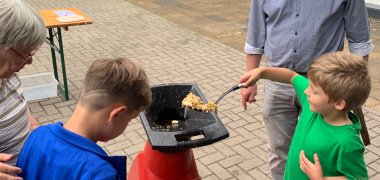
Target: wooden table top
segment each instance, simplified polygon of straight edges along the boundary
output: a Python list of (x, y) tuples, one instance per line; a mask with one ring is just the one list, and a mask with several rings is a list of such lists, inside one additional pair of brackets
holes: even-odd
[[(92, 24), (92, 22), (90, 18), (76, 8), (56, 8), (58, 9), (45, 10), (47, 9), (39, 10), (39, 14), (40, 14), (45, 24), (46, 28), (66, 27), (70, 26), (83, 25), (88, 24)], [(69, 10), (73, 12), (78, 15), (85, 17), (83, 20), (70, 22), (60, 22), (55, 19), (59, 16), (53, 12), (59, 10)]]

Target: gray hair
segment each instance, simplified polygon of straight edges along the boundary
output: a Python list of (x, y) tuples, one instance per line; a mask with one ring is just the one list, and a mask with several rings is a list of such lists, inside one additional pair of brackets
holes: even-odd
[(0, 43), (4, 44), (9, 47), (16, 49), (27, 49), (34, 48), (40, 45), (44, 42), (46, 37), (45, 30), (45, 26), (42, 19), (36, 11), (27, 3), (23, 0), (0, 0)]

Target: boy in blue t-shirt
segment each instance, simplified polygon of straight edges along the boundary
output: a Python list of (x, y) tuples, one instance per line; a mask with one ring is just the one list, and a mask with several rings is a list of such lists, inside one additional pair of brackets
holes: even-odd
[(120, 58), (111, 60), (97, 60), (88, 69), (78, 103), (73, 113), (68, 122), (64, 124), (60, 122), (53, 124), (42, 126), (33, 131), (26, 141), (20, 154), (16, 165), (24, 170), (18, 175), (26, 179), (92, 179), (126, 179), (126, 156), (119, 156), (109, 157), (101, 147), (96, 144), (99, 141), (105, 142), (115, 138), (123, 133), (130, 120), (137, 117), (140, 112), (151, 103), (151, 92), (146, 74), (142, 69), (130, 60)]
[(284, 179), (290, 180), (315, 179), (324, 179), (325, 176), (334, 179), (368, 179), (368, 175), (363, 155), (365, 149), (360, 137), (360, 123), (359, 118), (349, 111), (363, 105), (370, 93), (371, 85), (368, 67), (368, 63), (361, 57), (342, 52), (332, 52), (324, 55), (315, 60), (310, 66), (308, 70), (307, 75), (310, 81), (304, 77), (290, 70), (284, 68), (262, 67), (249, 71), (240, 78), (240, 82), (245, 83), (245, 87), (250, 86), (260, 79), (266, 79), (279, 82), (293, 84), (302, 109), (296, 129), (291, 142), (286, 165)]

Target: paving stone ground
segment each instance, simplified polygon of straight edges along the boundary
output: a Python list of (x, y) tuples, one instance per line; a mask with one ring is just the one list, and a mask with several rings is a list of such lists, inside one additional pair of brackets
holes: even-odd
[[(27, 0), (37, 9), (48, 9), (66, 7), (76, 7), (92, 18), (94, 24), (70, 27), (68, 31), (63, 31), (63, 36), (66, 64), (70, 94), (70, 101), (64, 101), (60, 96), (52, 98), (29, 102), (30, 109), (42, 124), (54, 123), (58, 121), (66, 121), (74, 110), (83, 81), (86, 70), (93, 61), (100, 58), (127, 57), (143, 67), (147, 72), (152, 85), (156, 84), (185, 82), (197, 84), (208, 99), (215, 100), (226, 90), (236, 83), (241, 74), (245, 71), (245, 54), (241, 51), (234, 49), (215, 40), (197, 33), (123, 0), (110, 0), (106, 1), (98, 0), (87, 1), (83, 0), (69, 1), (43, 0)], [(259, 89), (258, 102), (249, 106), (248, 110), (244, 111), (240, 103), (240, 96), (239, 92), (234, 92), (225, 97), (220, 103), (218, 115), (230, 133), (230, 137), (211, 145), (193, 149), (194, 155), (200, 176), (204, 180), (223, 179), (269, 179), (267, 160), (267, 140), (266, 133), (262, 120), (262, 82), (259, 82)], [(366, 147), (365, 158), (371, 179), (380, 179), (380, 91), (373, 92), (364, 109), (372, 144)], [(111, 155), (128, 155), (128, 171), (133, 160), (144, 147), (147, 137), (138, 117), (131, 122), (124, 133), (115, 139), (105, 143), (98, 143)], [(45, 43), (42, 48), (37, 52), (32, 65), (26, 67), (20, 74), (25, 75), (53, 71), (49, 47)], [(370, 62), (375, 78), (374, 85), (378, 87), (380, 54), (378, 45)], [(372, 31), (375, 43), (380, 44), (379, 32), (380, 28), (378, 20), (372, 19), (373, 28), (379, 29)]]

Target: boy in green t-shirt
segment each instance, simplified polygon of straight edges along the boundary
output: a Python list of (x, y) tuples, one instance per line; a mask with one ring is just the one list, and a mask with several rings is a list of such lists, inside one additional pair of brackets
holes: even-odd
[(240, 78), (240, 82), (245, 83), (245, 87), (250, 86), (260, 79), (266, 79), (279, 82), (293, 84), (302, 109), (296, 129), (291, 142), (286, 165), (284, 179), (294, 180), (311, 179), (323, 179), (327, 177), (334, 179), (368, 179), (368, 175), (363, 155), (364, 151), (364, 146), (360, 138), (360, 132), (361, 126), (358, 117), (349, 111), (364, 104), (370, 93), (371, 86), (368, 67), (368, 63), (363, 58), (348, 53), (340, 52), (332, 52), (324, 55), (315, 60), (308, 69), (307, 75), (310, 80), (290, 70), (284, 68), (262, 67), (251, 70), (245, 74)]

